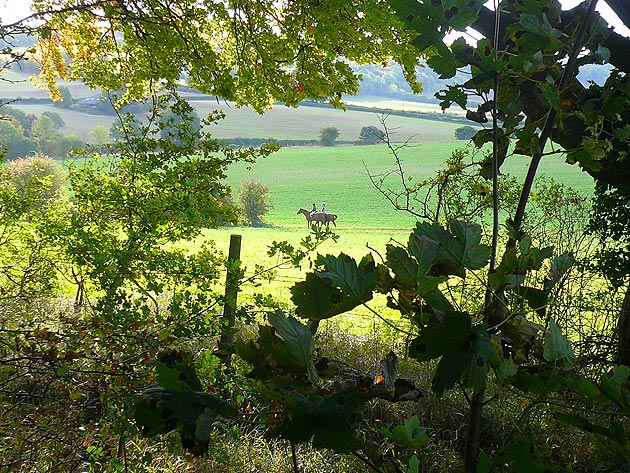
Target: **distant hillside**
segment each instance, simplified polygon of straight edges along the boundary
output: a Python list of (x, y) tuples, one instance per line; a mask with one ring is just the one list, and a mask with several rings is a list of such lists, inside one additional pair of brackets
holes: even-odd
[[(353, 70), (361, 76), (362, 80), (360, 86), (359, 99), (363, 96), (377, 97), (423, 103), (439, 103), (434, 94), (449, 84), (465, 82), (467, 76), (466, 72), (460, 71), (454, 78), (447, 80), (440, 79), (429, 67), (416, 67), (417, 80), (423, 85), (423, 92), (419, 94), (413, 94), (403, 75), (401, 67), (393, 61), (385, 65), (362, 65), (351, 63)], [(578, 77), (585, 86), (590, 81), (600, 84), (604, 83), (611, 69), (606, 66), (587, 65), (580, 68), (580, 73)], [(36, 64), (27, 62), (13, 67), (13, 72), (20, 74), (37, 74)], [(23, 35), (19, 35), (12, 44), (14, 48), (31, 46), (34, 38)], [(0, 91), (0, 98), (5, 98), (6, 88)], [(0, 48), (8, 46), (0, 40)]]

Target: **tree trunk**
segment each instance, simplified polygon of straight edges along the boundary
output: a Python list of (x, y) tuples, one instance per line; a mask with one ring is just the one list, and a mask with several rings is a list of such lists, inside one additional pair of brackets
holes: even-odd
[(618, 363), (621, 365), (625, 365), (630, 366), (630, 282), (626, 289), (619, 318), (617, 327), (619, 339), (618, 350)]

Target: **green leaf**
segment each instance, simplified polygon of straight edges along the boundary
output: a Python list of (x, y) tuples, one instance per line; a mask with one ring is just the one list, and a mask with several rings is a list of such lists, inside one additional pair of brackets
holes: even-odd
[(600, 389), (598, 385), (594, 382), (586, 378), (566, 378), (564, 382), (567, 386), (571, 388), (580, 396), (585, 399), (590, 400), (597, 400), (601, 401), (602, 398)]
[(192, 365), (192, 356), (188, 353), (176, 351), (168, 351), (160, 354), (158, 358), (159, 360), (155, 368), (155, 377), (157, 382), (164, 388), (173, 392), (200, 391), (204, 390), (201, 383)]
[(546, 445), (538, 445), (534, 438), (519, 435), (513, 440), (503, 447), (495, 457), (500, 463), (509, 465), (507, 471), (518, 473), (542, 473), (554, 470), (552, 465), (548, 464), (546, 460), (551, 457), (549, 449)]
[(425, 237), (439, 244), (439, 250), (431, 269), (432, 273), (436, 272), (440, 275), (456, 275), (461, 277), (465, 276), (465, 269), (480, 269), (488, 263), (490, 255), (490, 248), (480, 244), (482, 233), (480, 225), (459, 221), (453, 221), (450, 225), (450, 231), (437, 224), (424, 223), (417, 223), (414, 233), (419, 237)]
[(407, 473), (418, 473), (419, 471), (420, 463), (418, 458), (416, 455), (412, 455), (409, 460), (409, 465), (407, 471)]
[(348, 453), (357, 449), (361, 445), (355, 436), (352, 420), (363, 405), (363, 400), (355, 388), (350, 388), (323, 399), (313, 399), (298, 393), (291, 394), (287, 400), (287, 414), (281, 425), (271, 431), (272, 435), (277, 435), (294, 442), (301, 443), (312, 440), (314, 448), (329, 448), (340, 453)]
[(480, 269), (486, 266), (490, 258), (491, 247), (480, 244), (482, 235), (482, 229), (480, 225), (468, 222), (458, 221), (453, 221), (450, 225), (451, 231), (455, 237), (459, 245), (456, 245), (461, 253), (461, 260), (463, 265), (468, 269)]
[(207, 451), (210, 430), (213, 422), (218, 415), (228, 418), (236, 417), (236, 410), (222, 400), (208, 393), (192, 391), (172, 392), (161, 387), (154, 387), (146, 390), (142, 395), (137, 398), (133, 408), (133, 417), (140, 428), (143, 435), (150, 436), (167, 433), (175, 429), (180, 432), (183, 446), (193, 454), (200, 455)]
[(342, 253), (338, 256), (318, 256), (315, 263), (319, 266), (324, 266), (325, 270), (317, 275), (328, 280), (337, 286), (346, 294), (351, 295), (359, 300), (364, 301), (371, 299), (378, 275), (375, 269), (376, 267), (372, 255), (370, 254), (364, 256), (358, 266), (354, 259)]
[(446, 390), (453, 388), (457, 382), (461, 380), (464, 373), (468, 365), (469, 360), (460, 349), (456, 348), (443, 355), (438, 364), (432, 382), (432, 390), (439, 399)]
[(418, 262), (411, 258), (405, 249), (397, 245), (387, 244), (386, 249), (387, 265), (394, 274), (397, 281), (402, 284), (407, 286), (414, 287), (419, 273), (421, 273)]
[(519, 296), (526, 300), (528, 304), (533, 310), (537, 311), (539, 315), (544, 316), (546, 308), (548, 304), (548, 291), (530, 287), (526, 286), (517, 286), (514, 290)]
[(492, 457), (483, 451), (480, 451), (478, 457), (475, 473), (489, 473), (492, 471), (493, 461)]
[(441, 356), (432, 383), (432, 388), (437, 396), (441, 396), (445, 390), (449, 389), (462, 379), (477, 392), (485, 388), (488, 370), (494, 351), (485, 325), (478, 325), (471, 328), (471, 320), (469, 314), (458, 312), (451, 312), (444, 315), (441, 321), (436, 320), (422, 330), (419, 336), (411, 342), (408, 355), (420, 361), (427, 361)]
[(307, 273), (305, 281), (296, 283), (291, 289), (292, 301), (296, 306), (296, 313), (300, 316), (312, 320), (320, 320), (337, 315), (351, 309), (351, 307), (347, 309), (343, 306), (338, 304), (341, 300), (341, 292), (336, 288), (320, 278), (314, 273)]
[(418, 449), (425, 445), (428, 441), (425, 428), (420, 426), (420, 422), (418, 416), (414, 416), (405, 420), (403, 424), (393, 427), (391, 431), (385, 428), (378, 429), (380, 433), (394, 442), (397, 446), (405, 448)]
[(468, 98), (467, 94), (459, 87), (451, 86), (447, 86), (446, 89), (439, 91), (434, 96), (442, 101), (440, 101), (440, 106), (443, 111), (451, 107), (454, 102), (464, 110), (466, 110)]
[(586, 169), (594, 171), (599, 171), (602, 169), (602, 165), (599, 159), (586, 149), (578, 149), (567, 151), (566, 161), (571, 164), (579, 163)]
[(460, 312), (454, 312), (447, 314), (441, 322), (437, 321), (423, 329), (418, 337), (412, 341), (409, 347), (409, 355), (419, 361), (427, 361), (441, 356), (447, 353), (460, 350), (468, 341), (468, 337), (470, 333), (471, 324), (470, 315)]
[(558, 88), (554, 84), (550, 84), (545, 82), (538, 83), (538, 88), (548, 103), (554, 110), (559, 111), (561, 107), (561, 103), (560, 94)]
[(527, 13), (521, 16), (520, 26), (525, 30), (547, 39), (558, 38), (562, 36), (562, 32), (552, 27), (546, 15), (536, 15)]
[(565, 253), (554, 258), (552, 262), (551, 267), (550, 275), (549, 279), (545, 281), (544, 286), (546, 290), (549, 290), (555, 286), (563, 277), (569, 269), (573, 266), (575, 259), (572, 254)]
[(313, 361), (314, 343), (310, 329), (302, 324), (297, 320), (291, 317), (285, 317), (282, 312), (275, 312), (268, 315), (269, 321), (278, 334), (286, 343), (290, 354), (294, 357), (295, 361), (307, 370), (307, 377), (312, 383), (316, 383), (318, 378), (317, 372)]
[(342, 252), (339, 256), (318, 256), (315, 262), (322, 269), (313, 273), (308, 273), (305, 281), (296, 284), (291, 288), (292, 300), (297, 307), (297, 313), (302, 317), (314, 320), (320, 320), (349, 311), (371, 299), (378, 279), (378, 274), (372, 255), (366, 255), (358, 265), (354, 259)]
[(576, 427), (584, 431), (608, 438), (623, 446), (626, 444), (626, 438), (624, 429), (619, 423), (612, 423), (610, 427), (605, 427), (591, 422), (584, 417), (565, 413), (557, 412), (553, 415), (559, 423)]
[(564, 377), (560, 375), (553, 369), (545, 369), (541, 371), (535, 367), (527, 369), (520, 367), (517, 373), (509, 380), (512, 385), (521, 390), (528, 392), (545, 395), (550, 393), (559, 391), (562, 388)]
[(548, 362), (558, 364), (565, 369), (570, 369), (575, 363), (576, 358), (570, 342), (562, 333), (559, 327), (551, 317), (550, 319), (549, 330), (545, 337), (543, 351), (543, 356)]
[(409, 238), (408, 244), (409, 254), (413, 256), (416, 260), (419, 273), (426, 275), (437, 258), (440, 250), (440, 245), (437, 241), (430, 239), (423, 235), (417, 235), (416, 233), (412, 233)]
[(616, 366), (612, 373), (603, 374), (600, 378), (600, 390), (606, 398), (620, 406), (625, 407), (628, 405), (622, 389), (622, 385), (627, 382), (629, 374), (629, 370), (627, 366)]
[(457, 72), (458, 63), (448, 47), (441, 41), (436, 44), (437, 50), (437, 54), (430, 55), (427, 59), (427, 63), (434, 72), (438, 74), (440, 79), (449, 79), (455, 76)]
[(518, 371), (518, 367), (512, 358), (506, 358), (508, 359), (503, 359), (499, 367), (496, 371), (497, 378), (502, 381), (505, 381), (510, 379), (516, 375)]
[(480, 392), (486, 387), (487, 375), (491, 359), (495, 353), (488, 334), (486, 326), (484, 324), (473, 327), (471, 333), (468, 338), (471, 345), (470, 350), (468, 371), (465, 375), (466, 383), (476, 392)]

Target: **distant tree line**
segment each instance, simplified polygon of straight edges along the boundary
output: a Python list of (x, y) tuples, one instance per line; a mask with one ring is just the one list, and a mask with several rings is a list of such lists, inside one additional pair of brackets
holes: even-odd
[(62, 134), (60, 130), (66, 125), (59, 113), (47, 111), (38, 116), (26, 113), (14, 107), (4, 106), (0, 118), (0, 142), (7, 160), (31, 155), (38, 152), (49, 156), (58, 157), (66, 156), (71, 149), (83, 146), (83, 141), (73, 135)]

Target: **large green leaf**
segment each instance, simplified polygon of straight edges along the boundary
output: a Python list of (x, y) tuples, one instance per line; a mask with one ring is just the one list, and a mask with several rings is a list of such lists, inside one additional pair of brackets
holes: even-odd
[(388, 244), (386, 247), (387, 265), (395, 275), (397, 282), (406, 286), (414, 287), (420, 270), (418, 262), (412, 258), (410, 256), (404, 248), (396, 245)]
[[(219, 414), (228, 418), (236, 417), (236, 411), (222, 400), (210, 394), (201, 392), (171, 393), (160, 388), (154, 388), (138, 399), (134, 407), (134, 417), (144, 435), (151, 436), (161, 433), (166, 433), (175, 429), (179, 431), (182, 439), (182, 445), (197, 456), (207, 452), (209, 433), (213, 422)], [(188, 439), (187, 443), (184, 439)]]
[(199, 379), (192, 366), (192, 357), (190, 353), (178, 351), (166, 351), (159, 354), (158, 359), (159, 361), (155, 368), (155, 377), (157, 382), (164, 388), (172, 392), (202, 391), (203, 389)]
[(508, 466), (507, 471), (518, 473), (540, 473), (560, 470), (547, 462), (551, 458), (551, 453), (547, 445), (539, 445), (535, 438), (518, 435), (500, 450), (493, 460), (495, 464)]
[(549, 291), (541, 289), (525, 286), (517, 286), (512, 289), (515, 292), (526, 301), (531, 308), (536, 311), (540, 316), (544, 316), (548, 301)]
[(388, 245), (386, 250), (388, 266), (394, 274), (397, 282), (409, 288), (417, 291), (418, 295), (423, 296), (430, 292), (440, 292), (435, 288), (446, 279), (444, 276), (432, 276), (428, 274), (439, 253), (440, 248), (438, 243), (423, 236), (419, 236), (412, 233), (408, 242), (409, 253), (403, 248), (393, 245)]
[(422, 330), (417, 338), (412, 341), (409, 347), (409, 355), (419, 361), (426, 361), (437, 358), (443, 355), (461, 350), (467, 344), (469, 335), (471, 330), (471, 321), (468, 314), (460, 312), (454, 312), (445, 316), (442, 321), (436, 321)]
[(295, 361), (306, 369), (308, 378), (312, 383), (316, 383), (318, 376), (313, 360), (314, 342), (310, 329), (302, 324), (297, 320), (291, 317), (285, 317), (283, 313), (279, 312), (268, 314), (269, 321), (280, 337), (286, 342), (289, 354), (294, 357)]
[(560, 282), (566, 273), (572, 266), (575, 260), (574, 256), (570, 254), (565, 253), (556, 257), (552, 260), (551, 269), (549, 279), (546, 280), (544, 286), (547, 291), (552, 288), (559, 282)]
[(305, 280), (297, 283), (290, 289), (292, 294), (292, 301), (297, 307), (296, 311), (301, 317), (313, 320), (320, 320), (337, 315), (351, 309), (351, 307), (347, 309), (342, 305), (338, 304), (341, 300), (341, 294), (338, 289), (317, 276), (316, 273), (307, 273)]
[(418, 266), (418, 271), (427, 275), (431, 267), (438, 257), (440, 249), (440, 243), (425, 236), (412, 233), (409, 238), (408, 245), (409, 254), (415, 258)]
[(382, 435), (391, 440), (399, 447), (417, 449), (425, 445), (428, 441), (425, 428), (420, 426), (420, 422), (418, 416), (413, 416), (410, 418), (405, 420), (403, 424), (395, 426), (390, 430), (384, 427), (378, 430)]
[(463, 350), (456, 348), (451, 351), (449, 351), (443, 355), (439, 362), (433, 377), (432, 384), (432, 390), (438, 398), (442, 396), (445, 390), (453, 388), (463, 377), (468, 364), (469, 358)]
[(616, 366), (612, 373), (603, 374), (600, 378), (600, 391), (606, 398), (620, 406), (627, 408), (628, 403), (626, 395), (627, 393), (623, 386), (628, 380), (630, 372), (628, 366)]
[(314, 320), (322, 320), (346, 312), (371, 299), (378, 280), (378, 274), (372, 255), (366, 255), (358, 265), (354, 259), (342, 253), (338, 256), (318, 256), (315, 263), (322, 269), (308, 274), (305, 281), (296, 284), (291, 288), (292, 300), (297, 307), (297, 313), (302, 317)]
[(576, 359), (570, 341), (562, 334), (561, 330), (554, 320), (550, 318), (549, 330), (545, 337), (543, 351), (543, 355), (546, 361), (560, 365), (562, 368), (569, 369), (574, 365)]
[(487, 374), (491, 359), (494, 355), (494, 350), (487, 332), (487, 327), (483, 325), (472, 326), (470, 317), (467, 313), (451, 312), (444, 315), (440, 321), (433, 319), (431, 324), (424, 328), (418, 337), (411, 342), (409, 349), (410, 356), (420, 361), (426, 361), (441, 357), (433, 378), (432, 388), (436, 395), (441, 396), (445, 390), (452, 388), (458, 381), (464, 381), (477, 392), (481, 391), (486, 385)]
[(510, 383), (519, 389), (528, 392), (545, 395), (550, 393), (559, 391), (563, 385), (564, 377), (558, 374), (555, 369), (544, 367), (531, 367), (529, 368), (519, 367), (517, 373), (509, 379)]
[(558, 38), (562, 36), (562, 32), (552, 27), (546, 15), (523, 14), (521, 18), (520, 25), (523, 29), (532, 33), (538, 36), (544, 37), (546, 39)]
[(323, 266), (325, 270), (318, 273), (318, 276), (329, 281), (341, 289), (344, 294), (363, 302), (371, 299), (373, 291), (377, 281), (378, 274), (375, 270), (376, 268), (374, 260), (371, 254), (365, 255), (357, 266), (355, 259), (343, 253), (338, 256), (318, 256), (315, 263), (319, 266)]
[(490, 255), (490, 247), (481, 244), (482, 231), (480, 225), (459, 221), (453, 221), (448, 230), (438, 224), (425, 222), (417, 224), (414, 233), (419, 237), (424, 237), (438, 244), (440, 249), (434, 259), (431, 274), (436, 275), (456, 275), (464, 278), (466, 269), (481, 269), (488, 263)]
[(435, 44), (437, 50), (436, 54), (432, 54), (427, 57), (427, 63), (435, 73), (437, 73), (440, 79), (450, 79), (456, 75), (459, 62), (451, 52), (451, 51), (441, 40)]
[(299, 322), (288, 322), (289, 318), (281, 322), (280, 316), (271, 316), (286, 340), (280, 336), (275, 328), (260, 324), (258, 338), (254, 341), (235, 343), (235, 349), (239, 356), (253, 366), (253, 370), (247, 376), (264, 382), (268, 382), (278, 377), (290, 377), (296, 384), (305, 383), (307, 377), (310, 384), (317, 381), (317, 375), (309, 355), (312, 351), (312, 346), (305, 332), (306, 327), (299, 328), (294, 324)]
[(469, 337), (470, 345), (469, 366), (465, 378), (468, 386), (472, 388), (476, 392), (482, 391), (486, 385), (488, 371), (492, 358), (496, 355), (485, 325), (478, 325), (473, 327)]
[(282, 424), (272, 430), (272, 435), (277, 435), (297, 443), (305, 442), (312, 439), (314, 448), (329, 448), (341, 453), (348, 453), (357, 449), (361, 445), (354, 434), (353, 420), (363, 405), (363, 399), (356, 388), (349, 388), (326, 398), (316, 399), (297, 393), (290, 394), (286, 402), (287, 413)]

